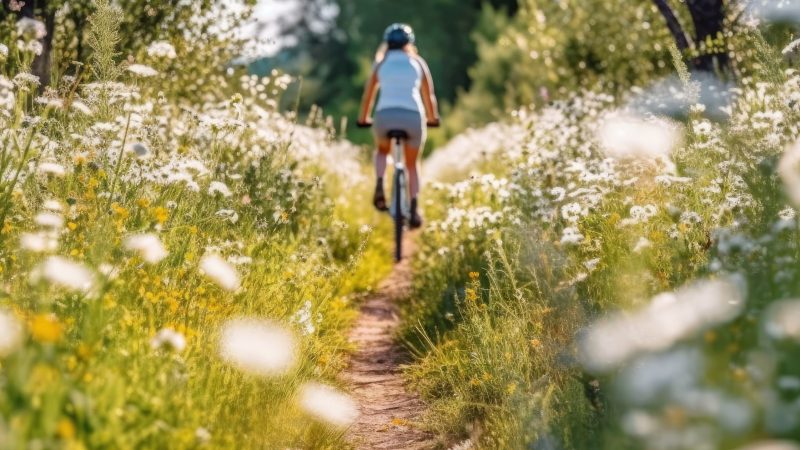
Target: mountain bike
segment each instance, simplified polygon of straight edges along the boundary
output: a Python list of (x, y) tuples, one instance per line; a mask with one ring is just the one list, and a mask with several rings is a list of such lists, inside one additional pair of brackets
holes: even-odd
[[(406, 170), (405, 159), (405, 143), (408, 138), (407, 132), (401, 130), (391, 130), (386, 134), (392, 143), (392, 152), (394, 163), (394, 170), (390, 197), (391, 201), (388, 211), (394, 222), (395, 254), (395, 261), (398, 262), (402, 259), (402, 248), (403, 234), (405, 226), (409, 221), (411, 209)], [(438, 122), (430, 122), (426, 125), (430, 128), (434, 128), (439, 126)], [(362, 128), (367, 128), (371, 126), (371, 123), (357, 125)]]

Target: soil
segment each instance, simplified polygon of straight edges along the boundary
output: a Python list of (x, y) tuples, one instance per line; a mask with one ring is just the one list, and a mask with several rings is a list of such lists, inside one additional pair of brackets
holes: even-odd
[[(395, 333), (400, 324), (397, 303), (407, 297), (410, 288), (412, 275), (408, 257), (395, 265), (393, 271), (381, 284), (376, 292), (368, 297), (361, 308), (359, 317), (350, 336), (350, 341), (358, 347), (352, 357), (344, 378), (351, 384), (353, 395), (359, 406), (361, 414), (348, 433), (349, 440), (357, 449), (430, 449), (436, 447), (436, 441), (432, 435), (419, 428), (416, 424), (425, 413), (425, 406), (407, 385), (402, 376), (402, 365), (409, 361), (408, 353), (395, 341)], [(407, 239), (403, 244), (409, 255), (413, 253), (413, 243)]]

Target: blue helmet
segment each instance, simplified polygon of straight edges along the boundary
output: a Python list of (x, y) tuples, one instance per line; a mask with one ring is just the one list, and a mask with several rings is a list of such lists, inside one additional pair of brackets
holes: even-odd
[(396, 23), (389, 26), (384, 33), (384, 40), (390, 49), (399, 49), (408, 44), (413, 44), (415, 41), (415, 37), (413, 29), (408, 24)]

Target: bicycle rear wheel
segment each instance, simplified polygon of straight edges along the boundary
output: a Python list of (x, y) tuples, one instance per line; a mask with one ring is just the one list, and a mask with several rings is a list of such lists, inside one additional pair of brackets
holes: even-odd
[(401, 170), (395, 173), (392, 200), (394, 204), (393, 210), (394, 212), (395, 240), (395, 259), (398, 263), (402, 258), (402, 239), (404, 222), (403, 191), (405, 188), (405, 172)]

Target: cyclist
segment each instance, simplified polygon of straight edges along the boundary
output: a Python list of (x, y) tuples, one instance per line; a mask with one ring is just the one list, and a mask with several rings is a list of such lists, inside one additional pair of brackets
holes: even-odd
[[(373, 124), (373, 132), (377, 150), (375, 154), (375, 165), (377, 180), (373, 201), (374, 206), (381, 211), (388, 210), (383, 184), (391, 142), (387, 135), (390, 130), (401, 130), (407, 133), (405, 156), (409, 180), (409, 194), (411, 198), (411, 216), (408, 223), (411, 228), (421, 227), (422, 220), (418, 212), (419, 181), (417, 160), (420, 149), (423, 148), (426, 136), (426, 124), (437, 127), (440, 119), (437, 102), (434, 92), (434, 84), (427, 64), (419, 55), (415, 46), (415, 35), (410, 25), (397, 23), (389, 26), (384, 33), (384, 41), (377, 51), (372, 73), (365, 87), (358, 123), (362, 126)], [(369, 120), (370, 113), (375, 94), (380, 87), (380, 95), (375, 108), (374, 123)]]

